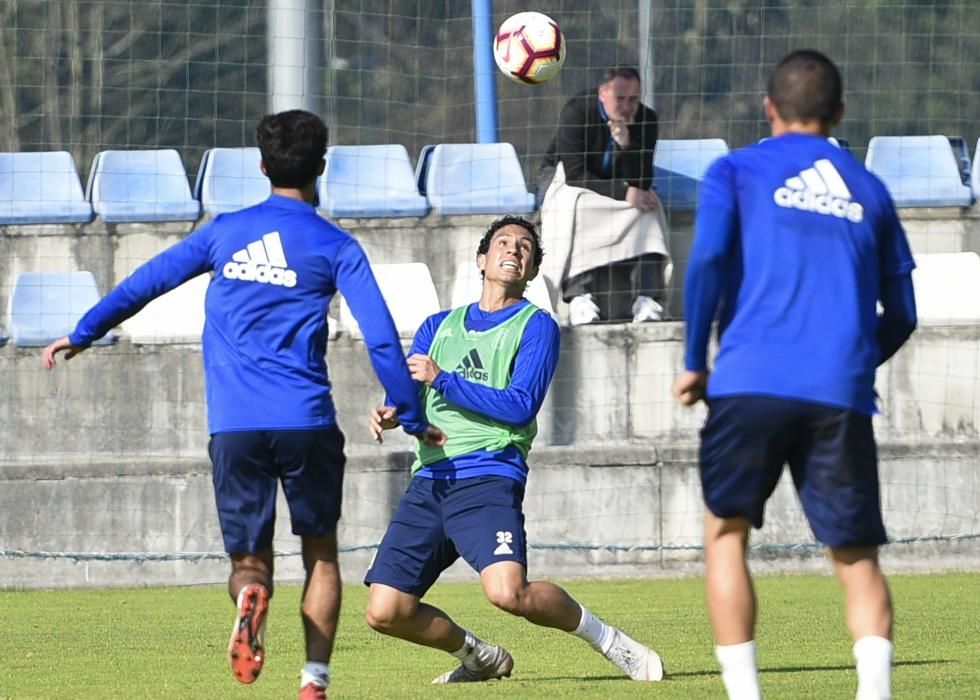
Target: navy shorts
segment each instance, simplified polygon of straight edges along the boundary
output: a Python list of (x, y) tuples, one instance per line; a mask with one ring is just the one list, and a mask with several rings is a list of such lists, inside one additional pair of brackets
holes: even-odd
[(365, 584), (380, 583), (421, 598), (437, 580), (440, 574), (461, 556), (477, 572), (498, 561), (517, 561), (526, 567), (526, 543), (523, 508), (524, 485), (514, 479), (498, 476), (483, 476), (456, 480), (434, 479), (418, 477), (412, 479), (383, 538), (378, 551), (365, 577)]
[(334, 532), (341, 514), (341, 500), (345, 462), (343, 434), (337, 426), (321, 429), (229, 432), (212, 435), (209, 445), (217, 509), (226, 552), (230, 554), (254, 553), (271, 547), (274, 533), (278, 484), (281, 480), (290, 513), (292, 532), (301, 536), (322, 537)]
[(870, 416), (849, 410), (801, 401), (757, 396), (739, 396), (710, 399), (707, 420), (701, 432), (700, 471), (705, 504), (712, 513), (723, 518), (744, 517), (756, 528), (762, 527), (765, 503), (775, 489), (784, 465), (788, 463), (803, 509), (817, 540), (832, 548), (882, 545), (887, 539), (881, 515), (876, 447)]

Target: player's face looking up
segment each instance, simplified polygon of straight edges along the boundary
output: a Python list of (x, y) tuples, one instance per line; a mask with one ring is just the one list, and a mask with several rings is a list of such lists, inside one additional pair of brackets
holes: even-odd
[(599, 86), (599, 98), (610, 120), (615, 121), (632, 122), (640, 103), (640, 80), (621, 77), (615, 77)]
[(490, 240), (487, 252), (478, 255), (478, 264), (484, 272), (485, 279), (509, 282), (518, 281), (529, 282), (537, 272), (535, 261), (535, 239), (523, 226), (516, 224), (509, 224), (496, 231)]

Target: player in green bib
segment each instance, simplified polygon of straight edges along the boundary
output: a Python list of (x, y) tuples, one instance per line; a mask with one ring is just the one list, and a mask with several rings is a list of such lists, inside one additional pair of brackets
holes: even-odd
[[(480, 302), (430, 316), (418, 330), (407, 362), (413, 378), (419, 383), (427, 420), (443, 429), (448, 439), (439, 447), (418, 446), (411, 480), (364, 581), (370, 588), (366, 617), (371, 627), (382, 633), (450, 653), (461, 665), (435, 679), (434, 683), (475, 682), (510, 676), (515, 661), (505, 649), (485, 642), (421, 599), (447, 567), (461, 557), (477, 571), (491, 604), (538, 625), (560, 629), (579, 636), (634, 680), (655, 681), (664, 678), (661, 657), (618, 629), (601, 621), (557, 586), (547, 581), (528, 581), (523, 505), (528, 454), (537, 431), (535, 420), (558, 364), (560, 329), (550, 315), (524, 299), (525, 288), (537, 273), (543, 256), (536, 228), (524, 218), (507, 216), (492, 222), (477, 248), (476, 262), (484, 277)], [(383, 431), (399, 426), (392, 406), (373, 409), (369, 429), (380, 443)]]

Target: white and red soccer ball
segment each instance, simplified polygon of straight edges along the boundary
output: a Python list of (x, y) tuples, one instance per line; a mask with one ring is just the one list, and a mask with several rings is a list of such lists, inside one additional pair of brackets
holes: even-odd
[(522, 12), (509, 17), (500, 25), (494, 40), (494, 55), (497, 66), (506, 76), (515, 82), (527, 85), (536, 85), (551, 79), (559, 72), (563, 64), (566, 52), (565, 39), (557, 23), (547, 16), (536, 12)]

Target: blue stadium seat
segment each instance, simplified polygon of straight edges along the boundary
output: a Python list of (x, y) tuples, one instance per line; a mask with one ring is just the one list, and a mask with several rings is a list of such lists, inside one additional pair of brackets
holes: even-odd
[(916, 207), (971, 206), (973, 199), (969, 186), (963, 184), (958, 165), (948, 137), (940, 135), (925, 136), (877, 136), (870, 140), (865, 161), (866, 166), (883, 180), (898, 207)]
[(219, 214), (238, 210), (264, 201), (271, 194), (271, 184), (260, 168), (261, 152), (256, 146), (244, 148), (216, 148), (207, 150), (202, 159), (198, 172), (194, 190), (194, 197), (200, 202), (205, 213), (213, 216)]
[(425, 185), (426, 195), (435, 212), (445, 215), (497, 214), (525, 214), (535, 211), (535, 197), (527, 188), (522, 168), (513, 145), (506, 143), (485, 143), (481, 144), (441, 144), (433, 147), (426, 166)]
[(111, 150), (100, 152), (94, 159), (89, 177), (86, 195), (96, 213), (106, 222), (195, 221), (200, 215), (200, 203), (192, 197), (185, 169), (178, 153), (172, 149), (158, 150), (135, 150), (131, 151)]
[(67, 151), (53, 152), (0, 153), (0, 224), (27, 224), (88, 223), (93, 217), (91, 205), (86, 201), (72, 156)]
[(675, 211), (693, 211), (696, 207), (699, 185), (711, 162), (730, 151), (725, 139), (713, 138), (709, 139), (657, 140), (654, 158), (654, 187), (667, 209)]
[(980, 139), (978, 139), (974, 155), (971, 173), (971, 180), (973, 195), (980, 200)]
[(429, 213), (428, 201), (417, 191), (411, 160), (404, 146), (397, 144), (384, 145), (331, 146), (326, 153), (326, 168), (318, 182), (319, 208), (329, 217), (361, 218), (394, 217), (423, 217)]
[[(13, 343), (19, 346), (38, 347), (69, 334), (86, 311), (101, 299), (93, 273), (86, 271), (70, 272), (26, 272), (18, 274), (8, 304), (8, 327)], [(115, 341), (115, 336), (110, 334), (101, 339), (96, 344), (109, 344)]]

